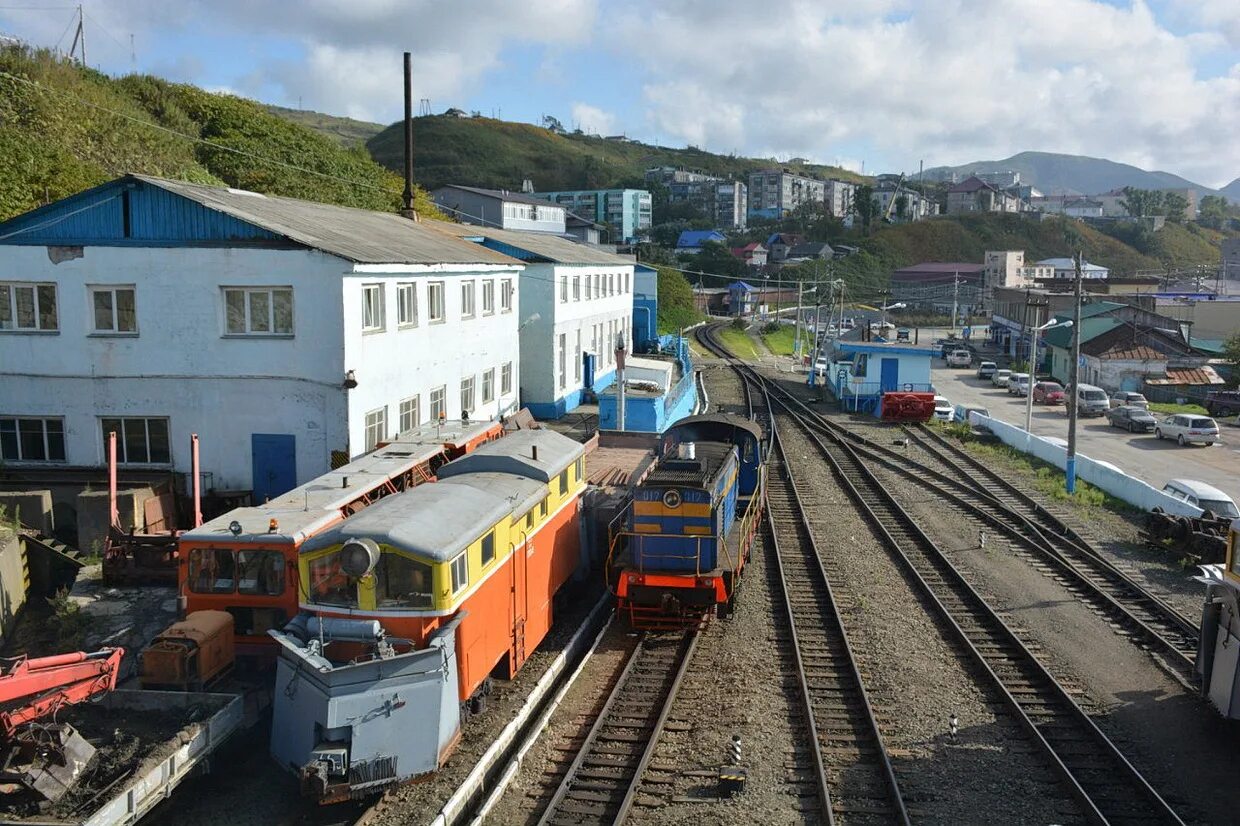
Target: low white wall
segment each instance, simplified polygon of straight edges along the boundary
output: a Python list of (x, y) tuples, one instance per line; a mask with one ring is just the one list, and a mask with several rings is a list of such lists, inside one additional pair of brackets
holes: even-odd
[[(1201, 515), (1201, 509), (1166, 494), (1144, 482), (1077, 452), (1076, 459), (1076, 477), (1146, 512), (1158, 507), (1171, 514), (1197, 517)], [(1067, 457), (1066, 448), (1002, 421), (975, 413), (970, 413), (971, 424), (988, 429), (1007, 445), (1047, 462), (1066, 471)]]

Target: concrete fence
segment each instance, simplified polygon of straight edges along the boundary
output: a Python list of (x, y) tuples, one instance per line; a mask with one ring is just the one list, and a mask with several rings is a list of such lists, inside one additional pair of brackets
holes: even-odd
[[(1128, 475), (1115, 467), (1079, 453), (1075, 456), (1077, 477), (1117, 498), (1145, 511), (1160, 507), (1167, 513), (1194, 517), (1202, 515), (1201, 509), (1166, 494), (1144, 482)], [(1049, 463), (1062, 470), (1066, 470), (1067, 458), (1066, 448), (1042, 437), (1030, 434), (1020, 428), (990, 417), (971, 412), (969, 421), (976, 426), (987, 428), (1006, 444), (1020, 451)]]

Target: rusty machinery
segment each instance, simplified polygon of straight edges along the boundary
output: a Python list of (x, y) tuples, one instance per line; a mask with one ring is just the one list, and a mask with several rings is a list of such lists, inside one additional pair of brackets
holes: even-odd
[(175, 623), (158, 635), (142, 653), (140, 681), (143, 687), (185, 690), (198, 690), (226, 675), (231, 669), (235, 661), (234, 620), (230, 612), (219, 610), (202, 610), (190, 613), (184, 620)]

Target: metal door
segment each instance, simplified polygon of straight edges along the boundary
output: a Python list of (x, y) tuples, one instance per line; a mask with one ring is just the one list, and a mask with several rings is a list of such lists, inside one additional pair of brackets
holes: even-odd
[(296, 487), (295, 436), (286, 434), (252, 434), (252, 501), (256, 504), (260, 504)]
[(881, 359), (880, 388), (882, 392), (896, 391), (898, 388), (899, 359), (895, 358), (887, 358), (885, 357)]

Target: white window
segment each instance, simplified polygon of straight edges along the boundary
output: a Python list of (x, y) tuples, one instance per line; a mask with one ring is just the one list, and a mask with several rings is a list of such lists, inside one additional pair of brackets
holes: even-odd
[(568, 300), (568, 278), (566, 274), (560, 277), (560, 302), (565, 304)]
[(429, 401), (430, 422), (438, 422), (446, 417), (446, 386), (441, 386), (430, 391)]
[(169, 419), (163, 418), (127, 417), (123, 418), (106, 417), (101, 419), (105, 460), (107, 456), (108, 435), (114, 431), (117, 435), (117, 464), (171, 464), (169, 432)]
[(495, 370), (493, 368), (483, 372), (482, 377), (482, 403), (486, 404), (494, 401), (494, 388)]
[(602, 298), (602, 275), (597, 273), (593, 275), (594, 289), (594, 294), (595, 298)]
[(462, 379), (460, 386), (460, 397), (462, 413), (462, 419), (468, 413), (474, 411), (475, 383), (475, 378), (472, 376)]
[(50, 332), (58, 330), (57, 289), (55, 284), (27, 282), (0, 283), (0, 331), (45, 331)]
[(375, 449), (379, 443), (387, 438), (386, 406), (365, 413), (365, 451), (369, 452)]
[(367, 284), (362, 286), (363, 310), (363, 331), (381, 331), (385, 328), (384, 295), (382, 284)]
[(398, 326), (407, 327), (416, 327), (418, 323), (417, 285), (413, 283), (398, 283), (397, 288), (398, 310)]
[(580, 275), (574, 275), (572, 279), (572, 296), (574, 301), (581, 301), (581, 279)]
[(592, 278), (588, 273), (584, 277), (584, 296), (585, 300), (590, 300), (592, 297)]
[(500, 393), (505, 396), (512, 392), (512, 362), (507, 362), (501, 368), (501, 384)]
[(501, 289), (500, 293), (501, 299), (501, 312), (511, 312), (513, 303), (513, 281), (510, 279), (503, 279), (501, 282)]
[(624, 294), (628, 294), (630, 291), (630, 273), (626, 272), (623, 274), (624, 284), (623, 290)]
[(461, 318), (466, 319), (475, 317), (475, 282), (472, 280), (466, 280), (461, 282), (461, 301), (462, 309)]
[(582, 333), (580, 327), (576, 332), (575, 360), (574, 373), (575, 381), (580, 382), (582, 378)]
[(89, 288), (92, 308), (92, 330), (96, 333), (129, 334), (136, 333), (135, 290), (131, 284), (126, 286), (93, 286)]
[(225, 311), (225, 335), (233, 336), (250, 335), (262, 336), (293, 335), (293, 296), (291, 288), (251, 288), (223, 287)]
[(482, 282), (482, 311), (484, 315), (493, 315), (495, 312), (495, 284), (494, 280), (489, 279)]
[(445, 286), (443, 281), (428, 282), (427, 289), (428, 321), (432, 323), (443, 323), (445, 319)]
[(455, 594), (466, 588), (468, 584), (468, 576), (467, 557), (466, 553), (462, 553), (451, 561), (452, 592)]
[(0, 462), (65, 462), (64, 420), (59, 418), (14, 417), (0, 417)]
[(415, 395), (400, 402), (399, 409), (399, 429), (402, 433), (417, 428), (420, 423), (420, 395)]
[(567, 384), (567, 378), (566, 363), (567, 353), (566, 334), (560, 333), (558, 344), (559, 389), (565, 389)]

